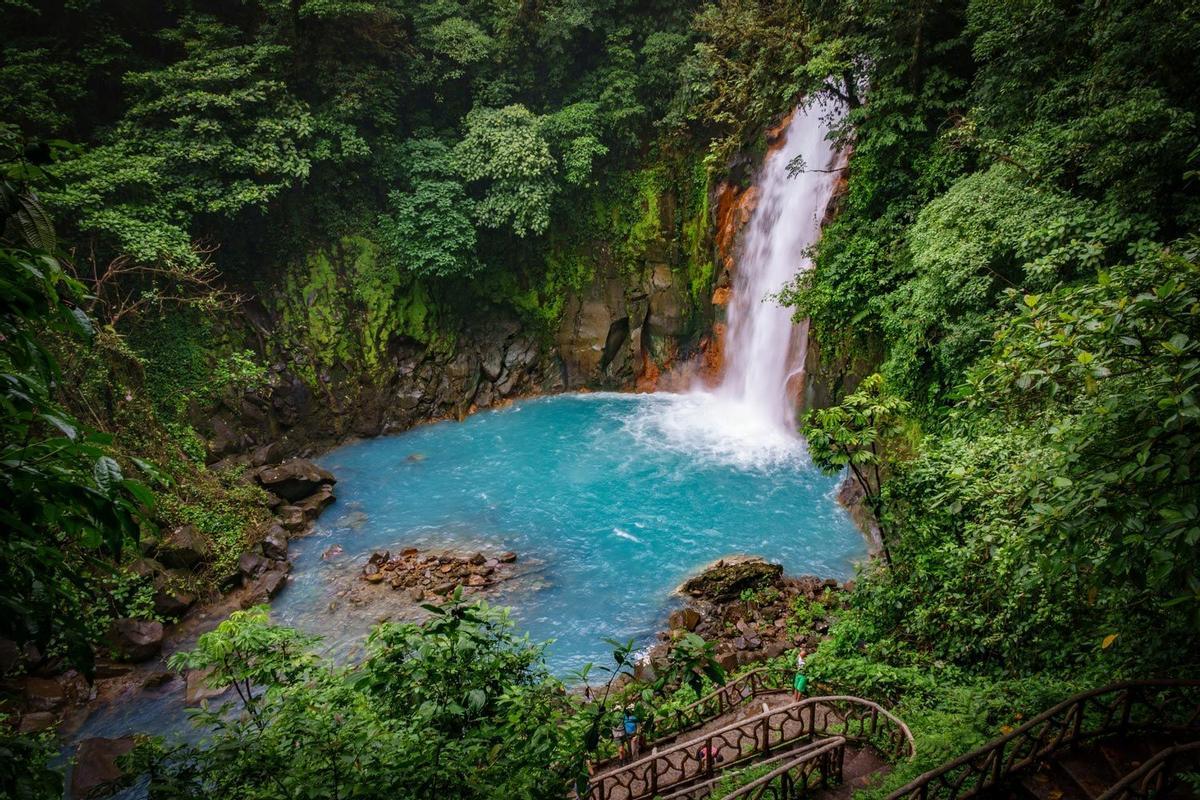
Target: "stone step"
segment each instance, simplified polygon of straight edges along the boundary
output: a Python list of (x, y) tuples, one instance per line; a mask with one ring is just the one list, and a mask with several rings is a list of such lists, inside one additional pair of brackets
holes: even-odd
[(1091, 748), (1073, 751), (1062, 754), (1057, 760), (1056, 765), (1066, 777), (1066, 781), (1074, 784), (1086, 797), (1094, 799), (1101, 795), (1118, 780), (1119, 776), (1114, 773), (1098, 750)]

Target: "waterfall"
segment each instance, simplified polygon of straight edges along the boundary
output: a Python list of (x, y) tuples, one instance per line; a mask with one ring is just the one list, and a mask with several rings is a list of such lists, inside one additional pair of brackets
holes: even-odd
[[(725, 363), (721, 383), (714, 388), (698, 385), (685, 394), (659, 395), (659, 405), (626, 423), (637, 437), (652, 440), (657, 447), (683, 452), (694, 458), (758, 470), (804, 465), (804, 447), (795, 425), (795, 391), (801, 383), (806, 346), (805, 326), (792, 323), (792, 309), (781, 306), (774, 296), (801, 271), (812, 267), (805, 251), (818, 240), (822, 220), (837, 180), (836, 169), (844, 160), (827, 139), (830, 119), (842, 113), (839, 106), (819, 101), (796, 110), (783, 135), (785, 139), (768, 155), (756, 180), (757, 202), (742, 234), (741, 254), (735, 267), (724, 344)], [(790, 177), (788, 167), (799, 156), (805, 170)]]
[[(792, 321), (792, 309), (780, 305), (774, 296), (798, 273), (813, 266), (805, 251), (819, 239), (821, 224), (837, 180), (836, 168), (842, 161), (840, 154), (827, 139), (827, 121), (839, 108), (829, 103), (818, 102), (797, 109), (786, 129), (783, 144), (768, 156), (756, 181), (757, 202), (743, 235), (742, 251), (734, 272), (732, 298), (728, 309), (725, 372), (717, 393), (763, 423), (790, 430), (794, 429), (795, 402), (794, 379), (803, 374), (807, 333)], [(791, 177), (787, 166), (799, 157), (806, 170)]]

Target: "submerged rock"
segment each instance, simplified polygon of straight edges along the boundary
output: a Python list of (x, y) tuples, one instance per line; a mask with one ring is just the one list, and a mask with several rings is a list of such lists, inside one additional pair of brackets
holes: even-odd
[(214, 669), (194, 670), (188, 672), (186, 678), (185, 703), (189, 706), (198, 706), (202, 701), (220, 697), (231, 688), (227, 685), (213, 688), (209, 686), (208, 681)]
[(118, 759), (127, 754), (134, 748), (135, 740), (131, 737), (119, 738), (91, 738), (83, 740), (80, 744), (76, 754), (76, 762), (71, 774), (70, 797), (74, 800), (90, 797), (96, 789), (106, 784), (112, 783), (122, 777), (123, 773), (117, 763)]
[[(422, 554), (415, 548), (402, 549), (394, 558), (390, 551), (372, 552), (362, 570), (362, 580), (371, 584), (385, 584), (396, 590), (409, 590), (412, 597), (421, 598), (433, 595), (447, 595), (460, 586), (472, 590), (482, 590), (510, 577), (509, 571), (500, 572), (501, 560), (490, 559), (480, 552), (464, 555), (450, 553)], [(511, 554), (511, 560), (515, 560), (515, 554)]]

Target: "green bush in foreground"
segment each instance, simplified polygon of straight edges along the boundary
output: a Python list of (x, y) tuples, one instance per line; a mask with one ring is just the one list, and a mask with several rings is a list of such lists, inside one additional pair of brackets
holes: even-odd
[(237, 613), (198, 641), (195, 651), (175, 655), (172, 668), (210, 670), (209, 685), (233, 687), (238, 701), (195, 712), (193, 721), (209, 733), (200, 745), (171, 745), (147, 738), (130, 757), (131, 780), (149, 778), (149, 794), (155, 800), (216, 797), (325, 798), (558, 797), (581, 762), (579, 727), (566, 723), (574, 708), (560, 683), (546, 672), (541, 647), (516, 634), (505, 610), (455, 600), (442, 607), (426, 606), (432, 617), (420, 624), (381, 624), (370, 634), (363, 663), (342, 667), (313, 654), (316, 639), (270, 623), (265, 606)]

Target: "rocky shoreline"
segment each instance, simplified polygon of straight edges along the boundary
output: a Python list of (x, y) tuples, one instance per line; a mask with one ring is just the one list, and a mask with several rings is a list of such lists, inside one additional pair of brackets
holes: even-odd
[[(165, 669), (165, 655), (187, 647), (235, 610), (270, 601), (286, 586), (291, 569), (289, 540), (307, 533), (320, 514), (335, 501), (335, 476), (305, 458), (269, 463), (275, 452), (269, 446), (250, 454), (241, 479), (263, 488), (273, 516), (237, 560), (236, 569), (216, 582), (223, 594), (207, 603), (188, 590), (188, 577), (210, 568), (214, 558), (209, 542), (190, 525), (180, 526), (144, 543), (142, 556), (128, 566), (130, 571), (153, 585), (155, 616), (177, 621), (165, 625), (157, 619), (115, 619), (108, 634), (109, 657), (98, 659), (95, 682), (36, 655), (0, 650), (8, 670), (25, 660), (32, 667), (26, 676), (4, 682), (10, 700), (2, 707), (22, 733), (36, 733), (58, 725), (68, 737), (98, 704), (136, 701), (138, 691), (179, 692), (181, 704), (193, 705), (221, 694), (206, 688), (202, 674), (175, 675)], [(691, 632), (715, 644), (717, 661), (727, 670), (770, 659), (798, 647), (816, 648), (852, 585), (811, 576), (787, 577), (779, 565), (740, 555), (718, 561), (678, 587), (686, 603), (668, 616), (667, 625), (637, 669), (637, 678), (652, 679), (676, 640)], [(467, 596), (484, 594), (533, 571), (515, 568), (517, 553), (462, 553), (406, 548), (397, 552), (375, 552), (356, 569), (348, 564), (328, 611), (339, 614), (348, 605), (390, 618), (421, 618), (420, 604), (443, 601), (458, 591)], [(94, 776), (98, 780), (112, 771), (112, 756), (124, 747), (125, 739), (88, 738), (79, 741), (79, 766), (72, 775), (72, 795), (84, 797)]]
[[(192, 589), (201, 573), (211, 574), (215, 557), (211, 542), (191, 525), (181, 525), (141, 542), (141, 556), (126, 566), (128, 572), (145, 580), (153, 590), (152, 617), (114, 619), (97, 655), (93, 681), (77, 669), (64, 669), (59, 659), (0, 640), (0, 676), (0, 709), (20, 733), (37, 733), (59, 726), (64, 734), (79, 726), (96, 704), (128, 699), (129, 692), (157, 688), (175, 679), (165, 668), (165, 655), (190, 645), (202, 633), (213, 628), (234, 610), (270, 601), (286, 584), (292, 565), (288, 558), (288, 541), (308, 532), (320, 513), (334, 502), (335, 476), (310, 461), (295, 459), (272, 464), (261, 463), (242, 474), (264, 490), (274, 518), (251, 537), (252, 545), (240, 555), (233, 570), (212, 582), (222, 593), (206, 602)], [(81, 766), (72, 773), (72, 796), (83, 796), (111, 771), (99, 763), (120, 754), (122, 740), (86, 739), (80, 742)], [(194, 704), (192, 686), (202, 683), (193, 676), (183, 676), (187, 684), (187, 701)], [(257, 461), (272, 451), (265, 450), (250, 457)]]

